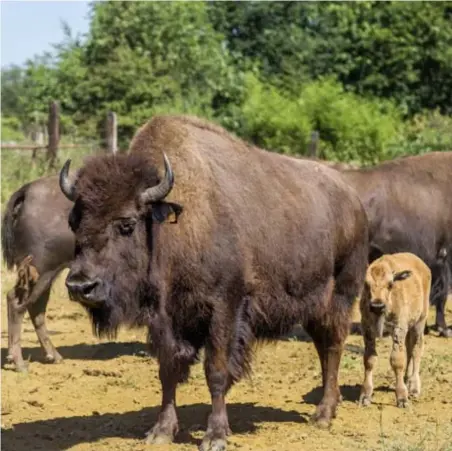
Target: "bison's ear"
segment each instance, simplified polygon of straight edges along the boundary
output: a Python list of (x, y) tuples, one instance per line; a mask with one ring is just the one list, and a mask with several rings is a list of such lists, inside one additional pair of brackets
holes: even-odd
[(399, 281), (405, 280), (406, 279), (412, 275), (412, 271), (408, 270), (406, 270), (404, 271), (398, 272), (394, 274), (393, 279), (394, 282)]
[(159, 202), (152, 205), (152, 220), (160, 224), (165, 222), (170, 223), (177, 223), (179, 215), (182, 213), (183, 207), (180, 205), (173, 203), (163, 202)]

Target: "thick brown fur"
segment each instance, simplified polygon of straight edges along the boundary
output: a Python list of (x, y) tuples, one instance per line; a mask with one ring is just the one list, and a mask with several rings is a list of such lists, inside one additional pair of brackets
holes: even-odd
[[(409, 252), (418, 256), (433, 270), (433, 286), (443, 288), (432, 290), (430, 302), (436, 306), (436, 327), (444, 336), (452, 336), (452, 331), (448, 329), (445, 320), (445, 308), (448, 292), (450, 264), (452, 259), (452, 163), (452, 152), (431, 152), (423, 155), (400, 158), (369, 168), (342, 171), (342, 174), (347, 182), (356, 189), (364, 206), (369, 221), (370, 245), (370, 262), (384, 254), (403, 252)], [(449, 255), (448, 261), (439, 267), (437, 256), (442, 248), (446, 249)], [(445, 281), (439, 285), (438, 279)]]
[[(107, 156), (91, 158), (81, 171), (76, 187), (77, 199), (69, 219), (76, 235), (76, 256), (67, 282), (81, 288), (86, 281), (96, 281), (90, 292), (91, 301), (74, 289), (73, 296), (88, 307), (99, 335), (113, 333), (120, 324), (147, 324), (159, 359), (163, 391), (162, 412), (148, 439), (152, 443), (172, 439), (177, 430), (174, 396), (177, 383), (185, 380), (201, 346), (206, 348), (205, 371), (214, 406), (202, 449), (212, 449), (224, 440), (228, 429), (224, 398), (231, 385), (250, 370), (252, 344), (258, 339), (276, 339), (297, 323), (302, 323), (313, 338), (321, 360), (325, 395), (317, 410), (316, 420), (328, 424), (334, 415), (339, 397), (337, 374), (340, 357), (349, 328), (352, 305), (362, 286), (367, 258), (367, 219), (358, 197), (337, 172), (317, 162), (297, 160), (252, 147), (217, 126), (193, 117), (179, 116), (157, 116), (141, 128), (132, 140), (128, 156)], [(146, 188), (157, 184), (163, 176), (162, 152), (169, 157), (175, 176), (175, 187), (163, 201), (144, 206), (138, 201), (140, 193)], [(154, 219), (167, 217), (170, 211), (177, 222)]]
[(15, 268), (18, 275), (16, 285), (7, 293), (8, 311), (8, 355), (7, 360), (14, 363), (17, 370), (22, 371), (26, 369), (21, 350), (21, 326), (24, 313), (27, 309), (44, 352), (46, 362), (61, 362), (61, 357), (51, 342), (45, 324), (45, 313), (53, 280), (64, 268), (68, 267), (74, 252), (74, 237), (67, 224), (67, 217), (72, 205), (65, 197), (59, 188), (58, 177), (52, 176), (38, 179), (22, 186), (9, 199), (3, 216), (1, 233), (3, 258), (10, 270)]
[[(393, 343), (390, 361), (396, 377), (396, 390), (397, 406), (406, 407), (408, 400), (408, 395), (418, 398), (421, 392), (420, 365), (423, 349), (423, 334), (428, 313), (431, 284), (431, 272), (427, 265), (418, 257), (410, 253), (398, 253), (383, 256), (374, 261), (367, 269), (365, 287), (361, 299), (360, 306), (365, 347), (364, 359), (365, 377), (361, 392), (360, 402), (364, 405), (370, 405), (373, 390), (372, 373), (377, 359), (376, 346), (376, 337), (382, 337), (385, 325), (390, 331)], [(404, 381), (404, 376), (408, 384), (408, 389)]]

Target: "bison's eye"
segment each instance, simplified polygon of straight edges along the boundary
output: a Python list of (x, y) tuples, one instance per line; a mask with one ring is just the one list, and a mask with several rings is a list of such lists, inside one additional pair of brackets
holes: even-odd
[(393, 283), (392, 281), (388, 283), (388, 289), (392, 289), (394, 284)]
[(117, 228), (120, 234), (124, 236), (128, 236), (132, 234), (136, 225), (136, 221), (135, 220), (127, 219), (128, 220), (124, 220), (120, 221), (117, 225)]

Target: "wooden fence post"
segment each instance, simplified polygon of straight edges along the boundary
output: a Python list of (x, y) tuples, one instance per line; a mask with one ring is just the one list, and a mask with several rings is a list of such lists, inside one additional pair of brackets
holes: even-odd
[(114, 154), (117, 152), (117, 118), (116, 113), (111, 111), (107, 113), (106, 130), (106, 137), (107, 151)]
[(37, 149), (43, 147), (44, 145), (44, 134), (40, 126), (36, 125), (32, 135), (32, 140), (36, 147), (33, 149), (32, 154), (32, 161), (33, 165), (35, 164), (36, 156)]
[(313, 158), (318, 158), (318, 148), (319, 136), (319, 132), (314, 130), (311, 134), (311, 140), (308, 148), (309, 150), (309, 156)]
[(54, 166), (57, 156), (59, 141), (59, 107), (57, 101), (51, 101), (49, 105), (48, 130), (48, 139), (47, 158), (50, 168)]

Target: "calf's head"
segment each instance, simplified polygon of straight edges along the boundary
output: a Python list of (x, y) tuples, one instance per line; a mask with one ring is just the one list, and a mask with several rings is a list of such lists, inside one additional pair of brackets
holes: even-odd
[(145, 157), (135, 155), (93, 156), (78, 173), (74, 182), (70, 182), (68, 175), (70, 160), (66, 162), (60, 173), (60, 189), (74, 204), (69, 216), (69, 224), (75, 235), (75, 255), (66, 282), (70, 297), (85, 306), (92, 317), (95, 331), (98, 335), (114, 335), (120, 324), (136, 324), (153, 295), (156, 287), (151, 284), (150, 274), (154, 242), (153, 237), (158, 231), (155, 227), (164, 222), (174, 222), (181, 210), (180, 206), (164, 201), (175, 183), (169, 159), (164, 154), (165, 176), (160, 181), (156, 170)]
[(393, 272), (388, 263), (380, 259), (369, 266), (366, 274), (365, 283), (365, 298), (366, 306), (371, 317), (371, 323), (377, 336), (381, 337), (383, 334), (386, 315), (392, 311), (392, 295), (397, 288), (397, 284), (411, 276), (412, 272), (408, 270)]

